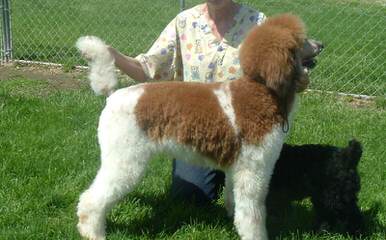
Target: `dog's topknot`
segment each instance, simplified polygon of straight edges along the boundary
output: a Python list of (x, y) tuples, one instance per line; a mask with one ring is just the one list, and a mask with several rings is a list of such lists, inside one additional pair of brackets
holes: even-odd
[(266, 22), (264, 23), (270, 26), (281, 27), (287, 29), (289, 29), (293, 36), (298, 42), (299, 44), (303, 44), (305, 37), (305, 26), (301, 19), (297, 16), (289, 14), (284, 14), (276, 16), (275, 16), (271, 18), (268, 18)]
[(293, 64), (291, 55), (295, 49), (299, 49), (302, 48), (305, 38), (305, 28), (303, 23), (299, 17), (289, 14), (283, 14), (269, 18), (262, 24), (251, 29), (251, 30), (243, 42), (240, 52), (240, 58), (241, 66), (245, 75), (250, 78), (258, 80), (268, 84), (269, 81), (279, 81), (288, 77), (292, 69)]

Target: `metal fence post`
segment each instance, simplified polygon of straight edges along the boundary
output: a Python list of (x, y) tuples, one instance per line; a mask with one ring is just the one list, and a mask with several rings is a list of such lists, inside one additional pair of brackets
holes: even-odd
[(180, 0), (180, 12), (181, 12), (185, 10), (185, 0)]
[(10, 0), (2, 0), (2, 10), (1, 8), (2, 14), (2, 31), (3, 29), (2, 36), (3, 47), (2, 52), (3, 52), (2, 57), (2, 61), (9, 62), (12, 58), (12, 37), (11, 26), (10, 5)]

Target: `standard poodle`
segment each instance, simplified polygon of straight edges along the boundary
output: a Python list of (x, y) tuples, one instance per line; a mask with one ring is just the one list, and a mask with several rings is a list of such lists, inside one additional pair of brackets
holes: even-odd
[(357, 204), (357, 196), (360, 189), (360, 178), (358, 173), (357, 166), (362, 154), (362, 148), (360, 143), (355, 140), (351, 140), (347, 147), (341, 148), (336, 146), (315, 144), (297, 145), (288, 145), (284, 144), (280, 157), (276, 163), (272, 178), (271, 179), (267, 203), (271, 212), (283, 208), (283, 203), (287, 204), (292, 200), (300, 200), (310, 196), (316, 216), (315, 227), (319, 230), (330, 230), (343, 233), (347, 232), (353, 235), (360, 234), (363, 229), (363, 216)]
[(201, 83), (175, 82), (165, 82), (141, 84), (114, 91), (117, 82), (114, 72), (114, 61), (105, 44), (95, 37), (84, 37), (78, 40), (77, 45), (83, 55), (90, 60), (91, 71), (90, 75), (91, 85), (96, 93), (109, 95), (99, 120), (98, 137), (101, 154), (101, 166), (92, 184), (80, 197), (77, 212), (79, 218), (78, 229), (81, 235), (89, 239), (105, 239), (105, 216), (115, 203), (133, 189), (140, 180), (150, 158), (160, 152), (166, 152), (179, 159), (204, 166), (208, 166), (224, 171), (226, 176), (225, 185), (226, 210), (234, 219), (234, 223), (240, 238), (246, 240), (267, 239), (265, 199), (268, 191), (268, 187), (275, 163), (278, 158), (286, 135), (290, 126), (296, 102), (296, 95), (308, 86), (308, 77), (301, 64), (300, 52), (305, 40), (305, 32), (303, 23), (298, 17), (286, 14), (270, 18), (250, 31), (242, 45), (240, 52), (240, 62), (244, 75), (240, 78), (230, 82), (205, 84)]

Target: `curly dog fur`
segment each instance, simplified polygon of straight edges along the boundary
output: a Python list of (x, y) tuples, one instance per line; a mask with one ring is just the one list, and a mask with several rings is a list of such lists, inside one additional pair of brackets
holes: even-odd
[(351, 140), (347, 147), (341, 148), (335, 146), (314, 144), (300, 145), (284, 145), (279, 159), (276, 163), (273, 175), (271, 180), (269, 193), (267, 199), (268, 206), (272, 211), (277, 208), (277, 204), (289, 203), (292, 200), (300, 200), (310, 196), (316, 216), (315, 227), (320, 230), (331, 230), (344, 233), (347, 232), (353, 235), (359, 234), (363, 228), (363, 217), (357, 204), (357, 195), (360, 189), (360, 178), (357, 170), (357, 166), (362, 154), (361, 144), (355, 140)]
[(292, 15), (283, 15), (269, 19), (259, 26), (254, 27), (245, 39), (240, 51), (240, 61), (244, 74), (240, 79), (230, 82), (206, 84), (181, 82), (170, 82), (142, 84), (114, 91), (116, 80), (113, 71), (114, 61), (104, 43), (95, 37), (84, 37), (77, 42), (77, 46), (85, 57), (90, 59), (91, 72), (90, 77), (92, 87), (96, 93), (107, 95), (111, 94), (101, 114), (98, 129), (98, 138), (101, 151), (101, 166), (92, 184), (80, 197), (77, 214), (79, 218), (78, 228), (81, 235), (89, 239), (105, 239), (105, 215), (119, 199), (134, 188), (139, 181), (151, 157), (160, 152), (166, 152), (178, 159), (223, 170), (226, 176), (226, 208), (229, 214), (234, 216), (234, 224), (241, 239), (247, 240), (268, 239), (265, 224), (265, 200), (272, 171), (281, 149), (290, 124), (295, 102), (296, 94), (304, 90), (308, 83), (308, 78), (301, 64), (300, 51), (304, 44), (305, 34), (303, 24), (300, 19)]

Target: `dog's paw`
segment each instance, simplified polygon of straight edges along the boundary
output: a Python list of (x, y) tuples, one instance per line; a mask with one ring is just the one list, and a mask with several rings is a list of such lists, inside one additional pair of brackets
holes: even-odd
[(86, 191), (81, 195), (77, 210), (77, 214), (78, 220), (77, 228), (81, 236), (86, 239), (91, 240), (105, 240), (105, 227), (103, 219), (99, 213), (93, 208), (94, 205), (92, 204), (90, 192)]
[(108, 46), (99, 38), (95, 36), (83, 36), (78, 39), (76, 43), (76, 46), (79, 51), (84, 58), (89, 61), (92, 61), (98, 58), (98, 57), (106, 55), (106, 52), (108, 55)]
[(77, 225), (77, 228), (82, 238), (89, 240), (104, 240), (106, 239), (104, 235), (96, 233), (94, 229), (88, 224), (84, 222), (83, 223), (81, 219)]

